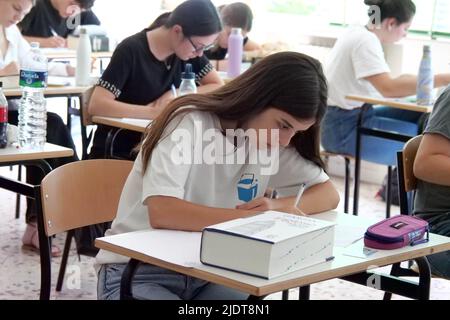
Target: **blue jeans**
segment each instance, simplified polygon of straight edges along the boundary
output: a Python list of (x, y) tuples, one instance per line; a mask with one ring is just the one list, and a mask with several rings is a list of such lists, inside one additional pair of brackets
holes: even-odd
[[(428, 221), (430, 228), (430, 232), (436, 234), (448, 237), (450, 237), (450, 213), (443, 213), (439, 214), (417, 214), (416, 216)], [(450, 279), (450, 251), (447, 251), (427, 256), (428, 261), (429, 261), (432, 273), (437, 276), (448, 279)]]
[[(356, 152), (356, 140), (358, 120), (360, 116), (361, 109), (346, 110), (335, 106), (329, 106), (322, 124), (321, 141), (322, 145), (326, 151), (354, 156)], [(413, 136), (417, 136), (419, 129), (418, 123), (423, 113), (402, 110), (386, 107), (369, 107), (364, 113), (362, 121), (362, 126), (367, 128), (378, 129)], [(379, 164), (390, 165), (396, 165), (396, 152), (402, 150), (404, 143), (370, 136), (362, 136), (361, 151), (361, 159)]]
[[(246, 300), (249, 295), (238, 291), (188, 276), (155, 266), (146, 264), (141, 264), (138, 268), (133, 280), (132, 290), (134, 298), (142, 300)], [(108, 265), (103, 265), (99, 271), (97, 291), (99, 300), (120, 300), (120, 285), (122, 274), (127, 264), (110, 264)]]

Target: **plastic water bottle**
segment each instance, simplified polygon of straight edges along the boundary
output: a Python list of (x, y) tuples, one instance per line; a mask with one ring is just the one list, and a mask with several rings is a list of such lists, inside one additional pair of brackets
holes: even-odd
[(22, 89), (22, 97), (19, 106), (19, 142), (22, 147), (41, 148), (45, 145), (46, 141), (47, 118), (46, 103), (44, 95), (44, 91), (47, 85), (48, 73), (48, 61), (45, 55), (43, 55), (39, 48), (39, 43), (31, 43), (31, 49), (28, 54), (24, 57), (21, 67), (20, 76), (20, 85)]
[(232, 28), (232, 30), (228, 40), (228, 74), (227, 74), (229, 78), (234, 78), (240, 75), (241, 73), (243, 54), (243, 41), (242, 30), (239, 28)]
[(3, 84), (4, 83), (0, 82), (0, 149), (6, 148), (8, 144), (7, 134), (8, 122), (8, 104), (6, 98), (3, 93), (2, 88), (3, 88)]
[(77, 49), (77, 56), (76, 79), (76, 86), (90, 86), (91, 59), (92, 51), (90, 39), (88, 34), (86, 28), (80, 28), (80, 38), (79, 43)]
[(420, 66), (418, 75), (417, 86), (417, 103), (420, 105), (432, 105), (434, 101), (434, 75), (432, 66), (431, 51), (430, 46), (426, 45), (423, 49), (423, 55)]
[(195, 74), (192, 70), (192, 65), (190, 64), (186, 64), (185, 69), (185, 71), (181, 74), (181, 78), (182, 80), (179, 89), (179, 95), (182, 96), (189, 94), (193, 94), (197, 93), (197, 87), (195, 81)]

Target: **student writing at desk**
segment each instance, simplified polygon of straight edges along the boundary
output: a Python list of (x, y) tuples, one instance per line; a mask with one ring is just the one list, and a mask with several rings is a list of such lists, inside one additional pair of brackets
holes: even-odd
[(260, 45), (248, 38), (247, 34), (251, 31), (253, 22), (253, 14), (250, 7), (246, 3), (237, 2), (222, 6), (219, 8), (222, 21), (224, 27), (217, 40), (217, 44), (211, 49), (205, 52), (205, 55), (212, 60), (225, 60), (228, 50), (228, 39), (231, 33), (232, 28), (241, 28), (244, 39), (244, 51), (252, 51), (261, 49)]
[[(184, 70), (186, 63), (191, 63), (196, 74), (196, 82), (201, 85), (197, 91), (202, 92), (214, 89), (223, 84), (218, 74), (202, 52), (215, 41), (221, 29), (221, 22), (215, 7), (209, 0), (190, 0), (182, 3), (169, 15), (165, 15), (148, 29), (126, 39), (118, 46), (113, 55), (110, 63), (100, 79), (94, 91), (90, 102), (89, 113), (100, 116), (155, 119), (164, 108), (174, 97), (171, 88), (173, 84), (178, 88), (181, 82), (181, 74)], [(114, 153), (124, 158), (133, 158), (130, 152), (140, 141), (141, 137), (139, 133), (125, 131), (118, 135), (114, 145)], [(91, 158), (103, 158), (105, 153), (105, 142), (109, 128), (100, 125), (95, 134), (93, 146), (91, 150)]]
[[(0, 2), (0, 76), (15, 75), (19, 75), (20, 65), (23, 58), (30, 50), (30, 45), (22, 36), (16, 25), (32, 7), (34, 0), (4, 0)], [(47, 112), (47, 142), (58, 145), (70, 148), (75, 150), (74, 142), (69, 131), (60, 117), (56, 113)], [(36, 210), (34, 206), (34, 201), (27, 199), (28, 205), (26, 213), (27, 228), (24, 235), (23, 240), (24, 245), (35, 249), (39, 247), (38, 235), (36, 225)], [(39, 185), (43, 177), (41, 170), (30, 166), (27, 169), (27, 182), (34, 185)], [(64, 63), (49, 63), (49, 75), (67, 75), (69, 70)], [(18, 102), (10, 99), (9, 104), (8, 118), (11, 124), (17, 125), (18, 121)], [(54, 168), (78, 159), (76, 155), (72, 157), (48, 160), (49, 164)], [(53, 245), (52, 252), (53, 255), (59, 255), (60, 249)]]
[(68, 23), (68, 19), (72, 19), (77, 22), (77, 19), (71, 16), (77, 12), (81, 11), (79, 19), (81, 25), (100, 25), (100, 21), (90, 9), (93, 5), (95, 0), (36, 0), (36, 6), (25, 17), (19, 25), (20, 30), (26, 39), (30, 42), (39, 42), (43, 48), (50, 48), (67, 47), (67, 37), (75, 31), (77, 26), (72, 23)]
[[(429, 222), (432, 233), (450, 237), (450, 87), (448, 87), (437, 101), (425, 132), (414, 163), (414, 173), (418, 179), (417, 191), (415, 199), (414, 211), (417, 216)], [(432, 273), (444, 278), (450, 279), (450, 251), (436, 254), (427, 257), (430, 264)]]
[[(340, 197), (324, 171), (319, 151), (319, 137), (320, 123), (326, 108), (327, 86), (319, 61), (299, 53), (285, 52), (267, 57), (232, 82), (210, 93), (181, 97), (171, 102), (147, 130), (136, 161), (123, 190), (117, 215), (107, 235), (147, 229), (167, 229), (189, 231), (200, 231), (206, 226), (242, 217), (246, 217), (265, 210), (275, 210), (299, 214), (311, 214), (331, 210), (338, 205)], [(136, 297), (148, 299), (214, 299), (245, 299), (246, 295), (239, 292), (150, 265), (143, 265), (138, 269), (133, 286), (133, 292)], [(97, 256), (97, 265), (101, 265), (99, 274), (98, 295), (99, 299), (119, 299), (120, 277), (129, 259), (101, 250)], [(272, 150), (273, 160), (280, 165), (271, 167), (261, 161), (260, 154)], [(299, 188), (305, 182), (306, 188), (299, 207), (294, 206)], [(264, 198), (266, 189), (276, 189), (280, 193), (277, 199)], [(191, 140), (209, 136), (201, 143)], [(243, 130), (250, 134), (246, 138), (238, 133)], [(201, 161), (194, 161), (194, 154), (200, 155)], [(212, 140), (215, 152), (210, 150)], [(181, 162), (178, 157), (182, 149)], [(180, 142), (180, 135), (186, 138)]]
[[(345, 99), (346, 95), (351, 94), (367, 96), (380, 95), (393, 98), (414, 95), (416, 91), (417, 77), (413, 75), (403, 75), (396, 78), (392, 77), (383, 52), (382, 44), (396, 42), (405, 37), (414, 17), (416, 10), (414, 3), (410, 0), (365, 0), (366, 5), (377, 5), (380, 10), (381, 20), (380, 24), (376, 24), (378, 18), (373, 16), (378, 10), (369, 10), (369, 16), (373, 19), (365, 26), (352, 28), (339, 38), (331, 52), (325, 71), (329, 84), (329, 91), (328, 110), (323, 123), (322, 144), (326, 151), (351, 155), (355, 155), (356, 149), (356, 138), (358, 121), (361, 111), (362, 103), (351, 103)], [(418, 123), (422, 113), (401, 110), (385, 107), (369, 108), (364, 113), (362, 123), (363, 127), (392, 131), (413, 136), (417, 134), (419, 129)], [(363, 138), (361, 158), (381, 164), (390, 164), (395, 163), (395, 152), (403, 147), (401, 143), (375, 138)], [(446, 86), (450, 81), (450, 74), (440, 74), (435, 76), (435, 87)]]

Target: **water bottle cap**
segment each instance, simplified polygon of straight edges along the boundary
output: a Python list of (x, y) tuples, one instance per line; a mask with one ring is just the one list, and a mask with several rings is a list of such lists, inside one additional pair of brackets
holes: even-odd
[(195, 79), (195, 74), (192, 70), (192, 65), (190, 64), (186, 64), (185, 69), (185, 70), (181, 75), (182, 79), (186, 79), (191, 80)]
[(242, 29), (240, 28), (232, 28), (231, 33), (231, 34), (235, 35), (238, 34), (242, 34)]
[(85, 28), (80, 28), (80, 35), (87, 34), (87, 29)]
[(424, 45), (423, 50), (428, 52), (431, 51), (431, 46), (429, 45)]

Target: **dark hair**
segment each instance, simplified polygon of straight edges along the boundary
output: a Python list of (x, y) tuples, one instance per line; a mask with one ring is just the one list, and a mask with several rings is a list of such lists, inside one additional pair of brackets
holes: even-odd
[(220, 9), (220, 13), (224, 26), (235, 28), (240, 28), (245, 31), (249, 32), (252, 28), (253, 16), (251, 9), (247, 4), (241, 2), (237, 2), (224, 6)]
[[(398, 24), (406, 23), (412, 20), (416, 12), (416, 7), (412, 0), (364, 0), (364, 4), (371, 6), (377, 6), (380, 8), (381, 16), (381, 21), (390, 18), (395, 18)], [(373, 16), (373, 10), (369, 10), (369, 17)]]
[(79, 5), (82, 9), (91, 9), (89, 8), (93, 7), (95, 0), (76, 0)]
[(145, 173), (145, 167), (159, 141), (166, 138), (162, 136), (165, 129), (176, 116), (195, 110), (210, 112), (215, 114), (222, 119), (238, 121), (237, 128), (242, 128), (242, 124), (259, 114), (269, 107), (273, 107), (283, 111), (297, 118), (306, 119), (316, 119), (316, 124), (306, 131), (298, 133), (291, 139), (291, 145), (295, 147), (300, 155), (323, 168), (323, 163), (320, 157), (320, 123), (326, 111), (327, 101), (327, 83), (320, 63), (315, 59), (300, 53), (292, 52), (281, 52), (269, 56), (263, 59), (234, 80), (214, 91), (209, 93), (183, 96), (172, 101), (147, 129), (141, 144), (143, 164)]
[(217, 10), (210, 0), (187, 0), (174, 9), (174, 10), (167, 18), (164, 24), (165, 28), (170, 28), (176, 25), (180, 25), (183, 29), (183, 34), (188, 37), (191, 36), (207, 36), (218, 33), (222, 30), (222, 24)]
[(171, 12), (166, 12), (157, 17), (148, 28), (149, 30), (153, 30), (158, 28), (166, 24), (167, 21), (170, 16)]

